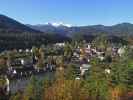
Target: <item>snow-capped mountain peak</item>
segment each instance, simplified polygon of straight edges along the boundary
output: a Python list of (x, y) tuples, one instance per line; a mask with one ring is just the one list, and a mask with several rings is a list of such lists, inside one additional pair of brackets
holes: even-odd
[(69, 24), (65, 24), (62, 22), (55, 22), (49, 23), (49, 22), (44, 24), (49, 25), (51, 25), (55, 27), (63, 26), (70, 27), (72, 26)]

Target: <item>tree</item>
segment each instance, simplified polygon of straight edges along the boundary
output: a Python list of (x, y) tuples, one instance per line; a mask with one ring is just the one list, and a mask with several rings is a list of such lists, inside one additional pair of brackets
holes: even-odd
[(23, 96), (23, 92), (21, 91), (17, 91), (17, 93), (16, 94), (11, 96), (10, 99), (11, 100), (24, 100)]
[(39, 69), (43, 69), (45, 65), (44, 56), (44, 52), (45, 52), (43, 44), (39, 49), (34, 48), (33, 53), (37, 56), (37, 60), (36, 67)]
[(111, 70), (112, 72), (111, 73), (112, 83), (116, 85), (123, 84), (125, 84), (127, 81), (127, 77), (128, 73), (127, 75), (128, 70), (127, 72), (128, 68), (128, 67), (126, 63), (119, 61), (121, 62), (113, 62), (111, 65)]
[(104, 34), (100, 34), (100, 36), (98, 35), (94, 41), (93, 42), (93, 43), (97, 48), (105, 50), (107, 48), (109, 41), (108, 43), (107, 35), (103, 33)]
[(68, 43), (66, 43), (64, 49), (64, 56), (67, 60), (71, 60), (70, 59), (72, 55), (72, 50), (73, 52), (72, 46)]
[(76, 41), (80, 42), (84, 40), (84, 38), (83, 33), (79, 32), (78, 33), (74, 33), (73, 36), (73, 40)]
[(64, 68), (64, 56), (59, 56), (56, 60), (57, 67), (62, 68)]
[(36, 77), (32, 76), (30, 82), (27, 87), (24, 93), (24, 100), (41, 100), (42, 98), (43, 89), (42, 84), (43, 86), (42, 81), (37, 80)]
[(33, 46), (32, 48), (32, 52), (34, 57), (36, 56), (37, 58), (39, 55), (39, 49), (37, 47)]
[(78, 70), (76, 69), (76, 65), (72, 64), (68, 64), (65, 70), (65, 75), (66, 79), (72, 80), (76, 80), (75, 79), (77, 76), (78, 71), (77, 73)]
[(104, 69), (105, 67), (106, 66), (97, 59), (93, 59), (91, 62), (92, 67), (87, 71), (89, 71), (88, 74), (90, 75), (86, 75), (85, 88), (87, 88), (89, 96), (90, 95), (92, 99), (93, 100), (110, 100), (108, 99), (109, 97), (109, 87), (110, 79), (108, 75), (106, 75)]
[(128, 70), (127, 68), (128, 72), (128, 78), (127, 76), (128, 84), (128, 88), (131, 90), (133, 90), (133, 77), (132, 79), (133, 75), (133, 61), (129, 60), (131, 61), (128, 61)]
[(39, 53), (42, 59), (43, 58), (44, 60), (45, 52), (45, 46), (43, 44), (39, 49)]
[(110, 65), (111, 71), (111, 75), (110, 73), (111, 77), (112, 89), (111, 88), (112, 93), (111, 91), (112, 95), (112, 99), (117, 100), (118, 98), (118, 100), (130, 90), (132, 85), (131, 86), (132, 82), (131, 83), (132, 79), (132, 74), (129, 72), (132, 72), (130, 68), (131, 68), (130, 66), (131, 56), (131, 52), (129, 52), (129, 51), (126, 47), (125, 50), (126, 52), (120, 57), (115, 57), (115, 59)]
[(42, 59), (38, 59), (38, 62), (36, 64), (37, 69), (43, 69), (45, 66), (44, 60)]
[(6, 81), (1, 75), (0, 77), (0, 100), (6, 100), (7, 99), (6, 90), (5, 92), (5, 88), (6, 84), (5, 86), (6, 82)]
[(0, 57), (0, 70), (1, 74), (4, 73), (6, 73), (7, 69), (7, 61), (5, 57)]
[(88, 96), (86, 91), (85, 90), (82, 86), (82, 82), (78, 80), (73, 80), (65, 79), (64, 74), (65, 74), (63, 70), (57, 70), (57, 74), (59, 74), (55, 76), (57, 76), (55, 81), (54, 81), (52, 85), (46, 88), (45, 89), (44, 96), (44, 100), (88, 100)]

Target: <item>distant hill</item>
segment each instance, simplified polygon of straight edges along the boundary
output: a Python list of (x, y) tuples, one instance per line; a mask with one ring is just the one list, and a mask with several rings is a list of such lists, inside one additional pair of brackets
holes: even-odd
[(49, 34), (49, 32), (56, 33), (64, 35), (70, 36), (76, 33), (79, 33), (89, 35), (96, 35), (98, 34), (105, 33), (109, 35), (121, 36), (122, 35), (133, 35), (133, 24), (127, 23), (123, 23), (119, 24), (111, 26), (98, 25), (86, 26), (77, 26), (69, 27), (61, 25), (57, 27), (56, 27), (51, 24), (37, 25), (27, 25), (33, 29), (39, 30), (44, 32), (48, 32)]
[(47, 24), (42, 25), (44, 24), (33, 25), (27, 24), (27, 26), (33, 29), (38, 30), (43, 32), (50, 33), (60, 34), (64, 35), (68, 33), (69, 27), (64, 25), (59, 25), (57, 26), (56, 24), (56, 26), (51, 23), (47, 23)]
[[(48, 23), (49, 24), (39, 25), (25, 25), (15, 20), (4, 15), (0, 15), (0, 51), (3, 50), (8, 49), (12, 49), (17, 48), (15, 49), (23, 48), (21, 49), (30, 48), (35, 45), (35, 46), (39, 46), (42, 44), (54, 43), (59, 42), (69, 41), (73, 39), (80, 39), (82, 38), (88, 41), (92, 41), (94, 38), (102, 33), (104, 33), (108, 34), (109, 38), (110, 39), (114, 41), (122, 41), (121, 36), (128, 35), (133, 35), (133, 24), (128, 23), (124, 23), (111, 26), (98, 25), (88, 26), (72, 26), (72, 27), (68, 24), (55, 24), (57, 23), (52, 24)], [(119, 36), (121, 37), (116, 37)]]
[(0, 33), (27, 33), (25, 32), (29, 33), (27, 32), (32, 33), (39, 33), (41, 32), (34, 29), (30, 28), (23, 24), (22, 24), (19, 22), (15, 20), (4, 15), (0, 15)]
[(33, 45), (39, 45), (44, 42), (46, 41), (46, 39), (43, 33), (44, 32), (41, 32), (37, 30), (31, 28), (15, 20), (4, 15), (0, 15), (0, 51), (2, 50), (9, 49), (17, 48), (15, 49), (31, 47)]
[(67, 41), (71, 39), (63, 35), (58, 34), (51, 32), (42, 32), (39, 30), (34, 29), (15, 20), (4, 15), (0, 15), (0, 51), (7, 49), (18, 49), (22, 48), (20, 49), (30, 48), (35, 45), (36, 46), (40, 46), (42, 44), (53, 43)]

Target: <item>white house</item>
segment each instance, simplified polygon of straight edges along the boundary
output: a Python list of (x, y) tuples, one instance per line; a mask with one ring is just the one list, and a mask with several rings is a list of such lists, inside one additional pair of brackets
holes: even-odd
[(84, 75), (85, 71), (86, 71), (92, 66), (88, 64), (82, 64), (80, 68), (81, 74), (81, 76)]
[(19, 52), (22, 52), (24, 50), (20, 49), (19, 48)]
[(120, 56), (122, 56), (125, 52), (125, 47), (120, 47), (122, 48), (119, 48), (117, 52), (119, 55)]
[(75, 79), (78, 80), (80, 80), (80, 77), (76, 77)]
[(61, 47), (65, 46), (65, 43), (57, 43), (54, 45)]
[(28, 53), (30, 50), (28, 49), (24, 50)]
[(76, 52), (74, 52), (73, 55), (74, 57), (78, 57), (79, 59), (80, 55)]
[(24, 59), (21, 59), (21, 64), (24, 65)]
[(110, 74), (111, 70), (109, 69), (105, 69), (105, 73)]
[(6, 76), (5, 80), (6, 78), (6, 89), (7, 95), (10, 91), (10, 83), (8, 78)]
[(91, 45), (89, 43), (87, 47), (89, 49), (91, 49)]
[(101, 60), (99, 61), (103, 61), (105, 58), (102, 56), (98, 56), (98, 58)]

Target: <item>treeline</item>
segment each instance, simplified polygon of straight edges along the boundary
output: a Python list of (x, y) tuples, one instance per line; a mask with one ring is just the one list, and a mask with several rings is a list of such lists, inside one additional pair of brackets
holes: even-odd
[[(95, 38), (100, 36), (102, 34), (98, 35), (87, 35), (79, 33), (76, 33), (71, 37), (58, 34), (46, 33), (0, 33), (0, 51), (14, 49), (19, 49), (32, 48), (33, 45), (38, 47), (42, 44), (48, 44), (60, 42), (65, 42), (72, 41), (75, 40), (73, 41), (78, 41), (87, 40), (85, 41), (90, 42), (94, 40)], [(128, 41), (129, 39), (131, 43), (131, 37), (126, 37), (128, 38), (123, 37), (113, 36), (107, 36), (107, 38), (110, 42), (115, 43), (129, 44), (128, 43)]]
[(38, 33), (19, 33), (21, 34), (17, 33), (3, 33), (5, 34), (0, 34), (0, 51), (6, 50), (9, 49), (19, 49), (32, 48), (32, 46), (36, 46), (38, 47), (42, 44), (47, 44), (59, 42), (69, 41), (70, 39), (66, 37), (55, 34), (50, 35), (52, 34)]

